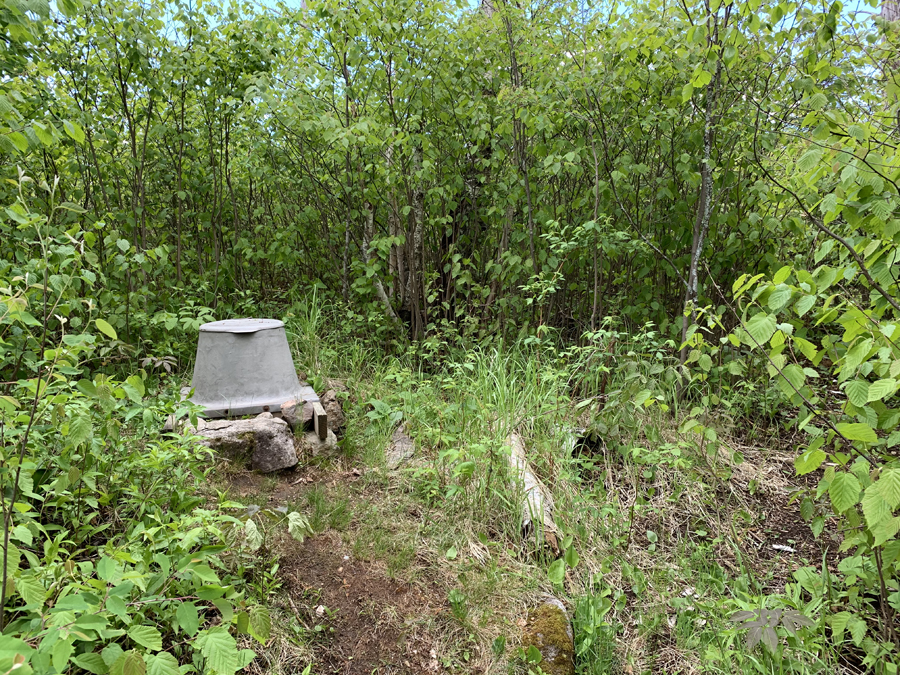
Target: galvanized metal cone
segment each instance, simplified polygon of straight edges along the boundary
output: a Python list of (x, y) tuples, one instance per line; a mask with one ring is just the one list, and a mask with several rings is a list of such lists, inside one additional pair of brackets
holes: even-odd
[(233, 319), (203, 324), (200, 328), (192, 385), (195, 394), (189, 400), (205, 408), (204, 415), (208, 417), (238, 416), (279, 411), (283, 402), (300, 397), (301, 387), (294, 366), (282, 321), (270, 319)]

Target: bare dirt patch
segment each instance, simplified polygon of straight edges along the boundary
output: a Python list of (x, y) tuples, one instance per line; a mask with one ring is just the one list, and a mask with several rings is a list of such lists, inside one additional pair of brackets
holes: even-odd
[(435, 673), (441, 669), (436, 657), (434, 640), (429, 637), (428, 628), (431, 619), (446, 610), (419, 587), (390, 578), (376, 566), (355, 559), (336, 535), (326, 533), (306, 541), (281, 560), (280, 575), (298, 619), (309, 626), (320, 625), (327, 627), (322, 633), (326, 636), (315, 648), (317, 658), (316, 672), (349, 675)]

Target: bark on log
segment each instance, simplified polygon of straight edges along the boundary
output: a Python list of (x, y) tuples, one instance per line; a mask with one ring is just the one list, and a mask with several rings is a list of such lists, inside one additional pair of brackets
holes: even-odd
[(508, 440), (511, 451), (509, 460), (512, 471), (512, 488), (522, 493), (522, 535), (526, 540), (533, 537), (538, 547), (544, 544), (548, 544), (555, 554), (559, 553), (557, 533), (558, 529), (552, 517), (553, 501), (550, 493), (534, 473), (527, 461), (524, 440), (516, 433), (512, 433)]

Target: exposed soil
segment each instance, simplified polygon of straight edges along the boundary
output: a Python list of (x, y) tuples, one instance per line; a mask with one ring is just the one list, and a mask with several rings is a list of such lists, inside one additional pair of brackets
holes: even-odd
[(338, 537), (326, 533), (306, 541), (281, 560), (280, 574), (290, 595), (290, 602), (299, 619), (310, 628), (325, 626), (323, 641), (316, 647), (317, 657), (316, 672), (349, 675), (424, 673), (433, 674), (440, 670), (433, 643), (428, 637), (427, 626), (430, 617), (445, 611), (417, 587), (391, 579), (378, 568), (357, 560), (342, 546)]

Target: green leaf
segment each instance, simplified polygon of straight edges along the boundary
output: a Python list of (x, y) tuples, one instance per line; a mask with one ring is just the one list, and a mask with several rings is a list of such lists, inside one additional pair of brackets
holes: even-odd
[(84, 142), (85, 138), (84, 132), (79, 124), (64, 119), (63, 126), (65, 131), (68, 136), (80, 144)]
[(836, 425), (837, 431), (845, 438), (850, 441), (859, 441), (867, 443), (876, 443), (878, 439), (873, 429), (868, 424), (862, 423), (840, 423)]
[(872, 528), (883, 520), (892, 516), (891, 508), (878, 489), (875, 484), (868, 487), (864, 492), (861, 504), (864, 515), (868, 526)]
[(179, 663), (173, 655), (167, 652), (159, 652), (161, 653), (146, 656), (147, 675), (180, 675)]
[(98, 614), (83, 614), (76, 619), (75, 624), (76, 626), (98, 630), (102, 630), (108, 626), (108, 620), (105, 616)]
[(7, 135), (7, 136), (16, 148), (19, 151), (25, 153), (28, 149), (28, 140), (26, 136), (19, 132), (13, 132)]
[(92, 420), (89, 412), (83, 409), (79, 409), (70, 419), (68, 429), (68, 438), (73, 447), (77, 448), (91, 439), (93, 434)]
[(836, 475), (828, 489), (834, 509), (838, 513), (842, 513), (858, 503), (861, 487), (857, 477), (850, 473), (843, 472)]
[(16, 591), (20, 595), (27, 605), (42, 605), (46, 596), (46, 590), (39, 580), (30, 576), (24, 576), (15, 580)]
[(255, 522), (252, 518), (248, 518), (245, 524), (244, 532), (246, 541), (249, 548), (254, 551), (259, 549), (263, 545), (264, 541), (263, 536)]
[(556, 559), (550, 566), (548, 570), (548, 576), (551, 582), (557, 585), (562, 584), (565, 576), (565, 561), (561, 559)]
[(780, 285), (771, 292), (768, 299), (768, 305), (771, 310), (777, 311), (787, 304), (792, 294), (791, 288), (785, 285)]
[(73, 641), (74, 637), (68, 639), (59, 641), (54, 645), (51, 653), (52, 663), (54, 668), (61, 673), (66, 670), (68, 663), (74, 649)]
[(103, 660), (100, 654), (94, 653), (87, 653), (76, 656), (72, 660), (77, 666), (95, 675), (104, 675), (109, 672), (109, 667)]
[[(124, 662), (122, 668), (122, 675), (145, 675), (146, 669), (146, 665), (144, 660), (142, 654), (134, 650), (130, 650), (124, 654)], [(115, 672), (115, 668), (112, 668), (113, 672)]]
[(98, 318), (95, 321), (96, 326), (100, 331), (112, 339), (117, 341), (117, 334), (115, 330), (108, 322), (103, 319)]
[(847, 628), (855, 645), (858, 647), (861, 645), (866, 633), (866, 623), (861, 618), (853, 617), (848, 623)]
[(835, 644), (839, 644), (842, 642), (843, 634), (852, 616), (849, 612), (844, 611), (834, 614), (829, 620), (832, 629), (833, 639)]
[(755, 343), (751, 346), (761, 346), (768, 342), (775, 333), (777, 326), (777, 322), (775, 317), (764, 312), (760, 312), (749, 319), (744, 326), (745, 329), (753, 339)]
[(122, 567), (120, 563), (106, 556), (102, 556), (97, 563), (96, 568), (97, 574), (100, 579), (112, 583), (116, 583), (122, 576)]
[(813, 295), (804, 295), (794, 304), (794, 309), (799, 317), (801, 317), (810, 310), (815, 303), (817, 297)]
[(249, 633), (256, 639), (264, 645), (269, 639), (271, 632), (271, 618), (267, 609), (259, 604), (250, 609)]
[(530, 645), (526, 652), (525, 657), (529, 664), (536, 664), (540, 663), (544, 659), (539, 649), (534, 645)]
[(12, 530), (11, 536), (15, 539), (21, 542), (27, 546), (32, 546), (33, 542), (33, 536), (30, 530), (25, 525), (18, 525)]
[(256, 656), (255, 652), (249, 649), (243, 649), (238, 653), (237, 664), (237, 669), (241, 670), (247, 667), (253, 661)]
[(799, 477), (817, 470), (826, 459), (826, 453), (819, 449), (813, 449), (805, 452), (798, 457), (795, 461), (795, 469)]
[(104, 662), (108, 667), (112, 667), (122, 656), (124, 652), (120, 645), (113, 643), (106, 646), (101, 652), (101, 656)]
[(894, 379), (889, 378), (887, 379), (881, 379), (871, 384), (869, 388), (867, 402), (878, 401), (890, 396), (896, 391), (897, 383)]
[(580, 557), (575, 548), (572, 547), (567, 548), (563, 557), (565, 561), (569, 568), (574, 568), (578, 565), (580, 561)]
[(130, 628), (127, 633), (128, 637), (136, 643), (152, 651), (158, 651), (162, 649), (162, 640), (160, 632), (154, 627), (142, 625), (135, 625)]
[(199, 629), (200, 622), (199, 615), (196, 605), (192, 602), (182, 602), (176, 611), (176, 619), (179, 626), (189, 637), (194, 637)]
[(872, 487), (877, 490), (892, 509), (896, 509), (900, 504), (900, 469), (886, 469), (881, 472), (877, 480)]
[(207, 666), (213, 670), (219, 675), (232, 675), (237, 669), (237, 644), (226, 628), (222, 626), (217, 626), (207, 630), (201, 631), (195, 641), (206, 661)]
[(796, 166), (799, 171), (806, 173), (816, 166), (823, 154), (823, 150), (818, 147), (813, 147), (806, 151), (797, 162)]
[(847, 383), (845, 387), (845, 392), (849, 400), (854, 406), (863, 407), (868, 400), (869, 390), (870, 386), (868, 382), (864, 380), (858, 379)]
[(791, 266), (785, 265), (777, 271), (772, 280), (775, 285), (779, 285), (784, 283), (790, 275), (792, 270)]
[(287, 515), (288, 523), (288, 530), (290, 535), (297, 541), (303, 542), (305, 537), (310, 535), (312, 531), (307, 519), (302, 516), (299, 512), (293, 511)]
[(52, 133), (47, 126), (37, 122), (32, 122), (32, 129), (35, 135), (42, 144), (48, 147), (52, 146), (54, 142), (53, 134)]

